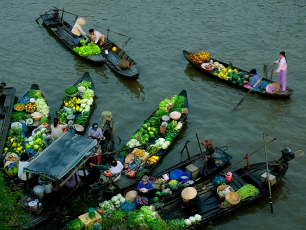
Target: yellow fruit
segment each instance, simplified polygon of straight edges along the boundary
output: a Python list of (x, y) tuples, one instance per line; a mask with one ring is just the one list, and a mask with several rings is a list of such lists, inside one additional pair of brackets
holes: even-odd
[(70, 104), (67, 102), (65, 102), (65, 106), (68, 106)]
[(34, 149), (37, 150), (39, 149), (39, 145), (34, 145)]
[(116, 52), (117, 48), (118, 47), (113, 47), (112, 50), (114, 52)]
[(13, 143), (12, 146), (14, 148), (18, 147), (17, 146), (17, 143)]
[(5, 149), (4, 147), (4, 152), (7, 152), (8, 150), (7, 146)]
[(76, 111), (78, 112), (80, 108), (79, 106), (76, 106)]
[(21, 151), (22, 148), (20, 147), (19, 147), (16, 149), (18, 152)]
[(14, 138), (12, 138), (11, 137), (10, 142), (13, 142), (14, 140)]

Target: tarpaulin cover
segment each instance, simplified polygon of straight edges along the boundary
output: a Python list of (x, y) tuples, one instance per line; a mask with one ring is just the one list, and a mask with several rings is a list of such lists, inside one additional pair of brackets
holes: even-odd
[(28, 172), (45, 176), (53, 180), (62, 178), (81, 161), (86, 154), (97, 144), (97, 141), (83, 136), (79, 136), (74, 134), (70, 132), (66, 132), (44, 150), (39, 156), (32, 160), (28, 166), (24, 168), (24, 172)]

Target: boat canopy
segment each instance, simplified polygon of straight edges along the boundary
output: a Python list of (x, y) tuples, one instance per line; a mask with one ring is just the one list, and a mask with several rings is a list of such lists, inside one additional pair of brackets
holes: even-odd
[(28, 166), (24, 168), (24, 172), (41, 175), (46, 177), (54, 181), (61, 179), (79, 163), (87, 153), (89, 153), (93, 147), (97, 145), (97, 140), (74, 134), (70, 132), (66, 132), (50, 145), (40, 154), (36, 158), (32, 160)]

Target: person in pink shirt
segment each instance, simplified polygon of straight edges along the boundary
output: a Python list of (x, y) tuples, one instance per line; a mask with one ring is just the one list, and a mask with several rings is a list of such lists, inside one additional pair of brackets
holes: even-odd
[(277, 83), (281, 85), (281, 91), (286, 91), (286, 83), (287, 67), (287, 63), (286, 56), (284, 51), (281, 51), (279, 55), (280, 58), (276, 61), (275, 60), (274, 64), (278, 64), (278, 68), (272, 73), (274, 74), (279, 73), (279, 74), (278, 78)]

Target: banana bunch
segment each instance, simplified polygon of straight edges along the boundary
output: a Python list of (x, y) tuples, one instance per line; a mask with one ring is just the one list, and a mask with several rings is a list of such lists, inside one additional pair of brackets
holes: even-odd
[(204, 51), (201, 51), (197, 54), (198, 56), (201, 60), (207, 60), (207, 62), (210, 58), (210, 54), (209, 53)]

